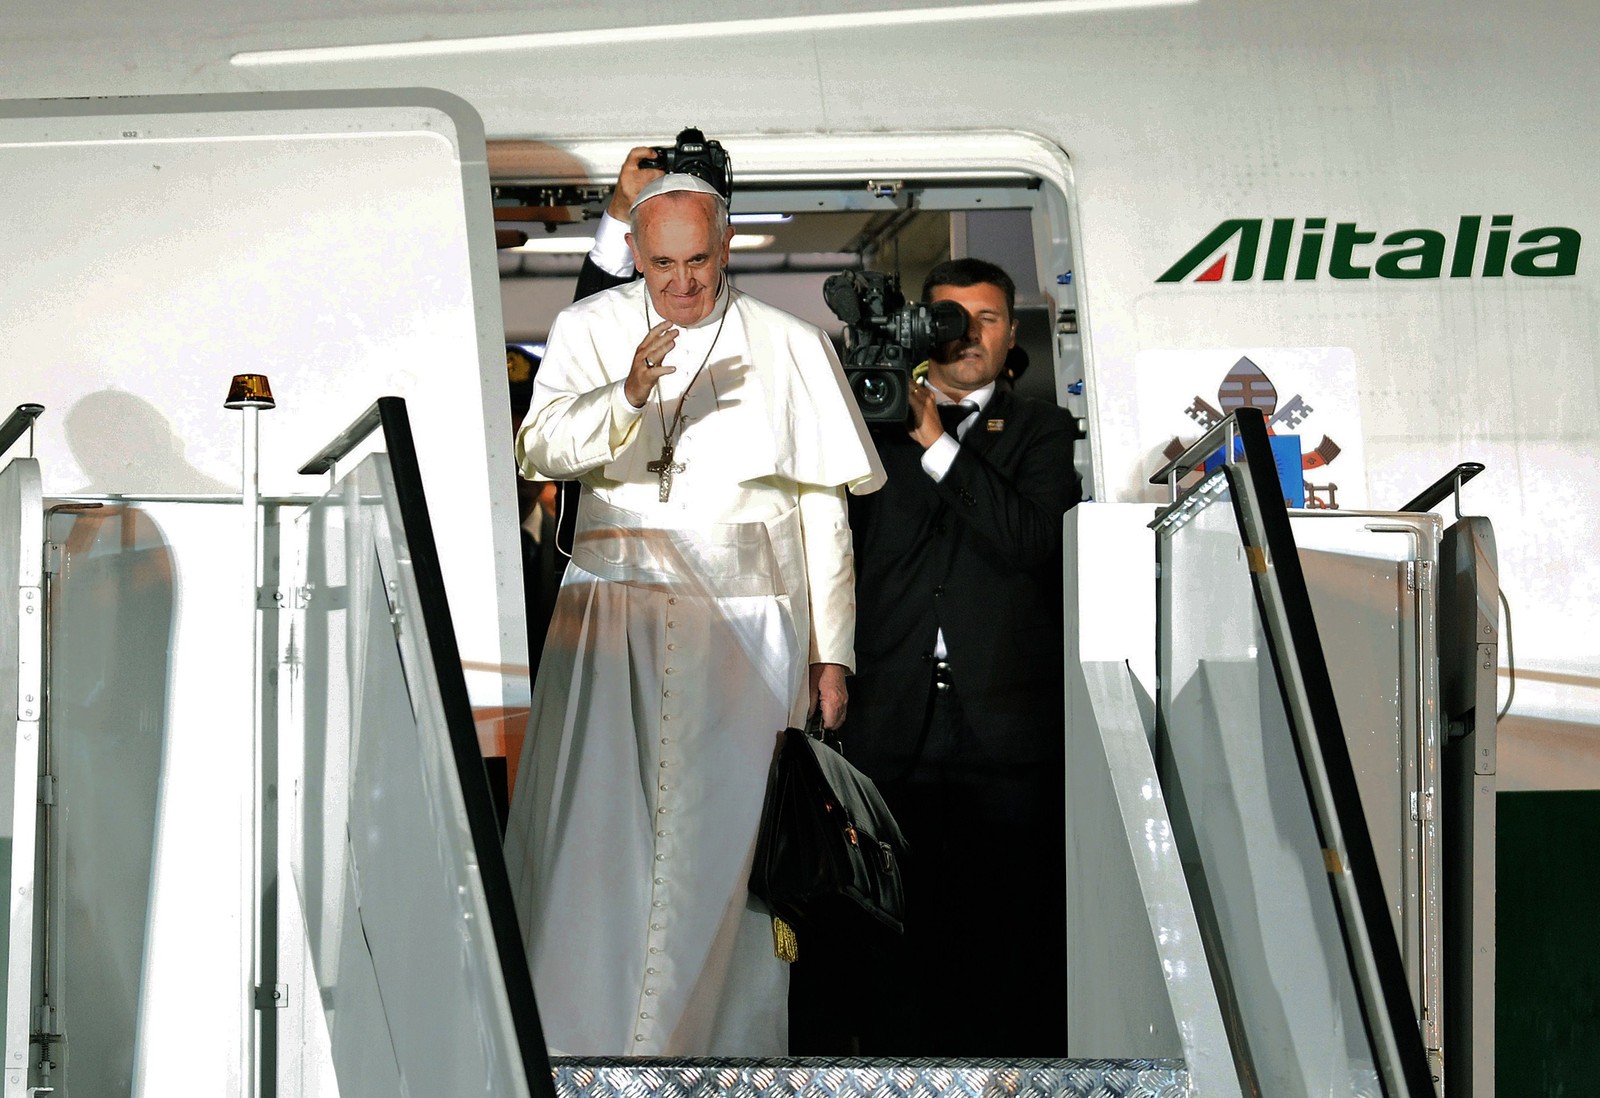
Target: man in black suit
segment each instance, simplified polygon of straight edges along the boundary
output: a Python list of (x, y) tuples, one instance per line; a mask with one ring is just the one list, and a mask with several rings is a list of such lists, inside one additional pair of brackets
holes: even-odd
[(857, 567), (857, 672), (843, 735), (845, 754), (877, 782), (910, 842), (906, 935), (871, 941), (861, 958), (876, 994), (856, 1024), (860, 1053), (899, 1056), (1044, 1056), (1065, 1054), (1065, 962), (1061, 540), (1063, 514), (1081, 498), (1072, 452), (1078, 435), (1075, 418), (1054, 404), (1015, 394), (1001, 375), (1015, 341), (1014, 284), (1001, 268), (978, 259), (958, 259), (936, 266), (925, 283), (924, 301), (956, 301), (970, 317), (966, 337), (936, 348), (922, 385), (912, 386), (910, 426), (875, 433), (889, 481), (879, 493), (850, 500)]
[(573, 300), (581, 300), (606, 289), (632, 281), (636, 276), (632, 252), (626, 242), (632, 203), (644, 187), (664, 174), (660, 169), (642, 167), (641, 162), (657, 158), (659, 150), (648, 145), (630, 149), (622, 166), (606, 210), (597, 224), (595, 244), (584, 258)]
[[(558, 560), (556, 550), (555, 483), (529, 481), (519, 475), (516, 479), (521, 542), (529, 657), (529, 682), (536, 678), (556, 595), (565, 561)], [(527, 413), (539, 360), (521, 347), (507, 343), (506, 350), (513, 437)]]

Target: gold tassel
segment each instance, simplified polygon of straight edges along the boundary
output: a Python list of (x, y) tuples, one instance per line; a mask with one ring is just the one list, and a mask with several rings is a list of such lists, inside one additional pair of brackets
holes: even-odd
[(773, 914), (772, 921), (775, 954), (778, 959), (791, 964), (798, 960), (797, 937), (793, 928), (779, 916)]

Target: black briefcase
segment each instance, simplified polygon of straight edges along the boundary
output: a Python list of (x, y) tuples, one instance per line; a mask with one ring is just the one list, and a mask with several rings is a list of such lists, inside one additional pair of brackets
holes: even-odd
[[(902, 873), (907, 843), (874, 783), (821, 738), (820, 717), (813, 717), (805, 730), (788, 728), (770, 771), (749, 887), (751, 892), (767, 904), (778, 919), (798, 928), (840, 918), (858, 909), (896, 932), (903, 932), (905, 918)], [(774, 924), (781, 940), (784, 932)]]

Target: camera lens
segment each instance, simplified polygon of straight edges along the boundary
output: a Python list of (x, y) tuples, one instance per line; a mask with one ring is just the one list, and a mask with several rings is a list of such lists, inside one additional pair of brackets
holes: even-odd
[(858, 401), (864, 409), (881, 407), (893, 400), (893, 388), (884, 376), (870, 374), (859, 377), (856, 389)]

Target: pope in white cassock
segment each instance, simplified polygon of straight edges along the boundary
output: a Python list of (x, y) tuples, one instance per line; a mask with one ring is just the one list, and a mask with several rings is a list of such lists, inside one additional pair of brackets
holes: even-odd
[(722, 196), (698, 177), (669, 173), (646, 187), (633, 204), (629, 242), (643, 278), (573, 304), (553, 324), (516, 450), (524, 474), (584, 482), (577, 534), (543, 654), (508, 822), (505, 848), (547, 1041), (553, 1053), (566, 1055), (785, 1056), (787, 967), (775, 954), (770, 916), (746, 888), (767, 775), (779, 734), (820, 703), (825, 726), (836, 727), (845, 714), (845, 675), (853, 664), (854, 570), (844, 493), (874, 491), (885, 478), (829, 340), (818, 328), (737, 292), (723, 275), (732, 234)]

